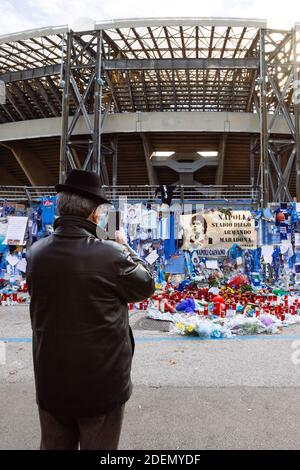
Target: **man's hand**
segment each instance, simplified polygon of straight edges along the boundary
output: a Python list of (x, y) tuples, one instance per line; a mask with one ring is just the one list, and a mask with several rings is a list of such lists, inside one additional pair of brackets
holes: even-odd
[(126, 239), (123, 231), (121, 230), (117, 230), (115, 233), (115, 241), (118, 243), (123, 244), (121, 245), (127, 244), (127, 240)]

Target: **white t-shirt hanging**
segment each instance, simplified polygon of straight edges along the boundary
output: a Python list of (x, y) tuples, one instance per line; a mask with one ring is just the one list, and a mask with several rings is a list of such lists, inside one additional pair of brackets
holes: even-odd
[(137, 225), (135, 224), (128, 224), (128, 229), (127, 233), (131, 241), (136, 239), (137, 237)]
[(141, 229), (139, 232), (139, 238), (143, 241), (148, 240), (151, 236), (151, 232), (149, 233), (147, 229)]
[(157, 228), (158, 218), (158, 212), (154, 210), (143, 210), (142, 213), (141, 227), (146, 229), (150, 229), (151, 230)]
[(170, 220), (169, 216), (163, 217), (165, 216), (163, 216), (160, 221), (159, 226), (159, 233), (158, 238), (165, 240), (170, 238)]

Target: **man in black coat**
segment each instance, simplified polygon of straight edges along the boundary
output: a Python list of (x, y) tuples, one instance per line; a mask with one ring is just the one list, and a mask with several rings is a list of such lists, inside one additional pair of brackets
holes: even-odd
[(78, 170), (72, 170), (65, 183), (57, 186), (57, 206), (60, 216), (55, 221), (53, 234), (33, 244), (27, 255), (27, 282), (31, 298), (30, 311), (33, 334), (33, 357), (37, 399), (41, 426), (41, 449), (77, 449), (79, 444), (81, 449), (117, 449), (123, 419), (124, 405), (132, 394), (132, 385), (130, 376), (134, 342), (128, 319), (128, 303), (141, 301), (151, 296), (154, 290), (153, 276), (149, 267), (136, 253), (127, 246), (121, 234), (117, 234), (116, 242), (100, 238), (98, 225), (101, 212), (101, 205), (107, 202), (101, 189), (100, 180), (95, 173)]

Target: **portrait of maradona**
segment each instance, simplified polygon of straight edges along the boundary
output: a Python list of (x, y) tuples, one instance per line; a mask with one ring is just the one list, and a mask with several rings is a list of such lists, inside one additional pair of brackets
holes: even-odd
[(207, 232), (207, 223), (204, 216), (201, 214), (194, 214), (187, 217), (186, 215), (184, 221), (182, 225), (183, 229), (183, 238), (184, 240), (182, 248), (185, 250), (195, 250), (203, 248), (205, 246), (214, 244), (212, 238), (208, 237)]

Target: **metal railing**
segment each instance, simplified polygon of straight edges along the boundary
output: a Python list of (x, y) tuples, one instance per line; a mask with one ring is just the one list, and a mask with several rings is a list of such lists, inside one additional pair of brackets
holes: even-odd
[[(187, 201), (196, 202), (206, 202), (224, 204), (240, 204), (244, 201), (253, 204), (258, 204), (260, 200), (260, 188), (256, 186), (244, 185), (222, 185), (191, 186), (177, 185), (174, 190), (172, 201), (181, 202)], [(107, 198), (113, 202), (117, 202), (121, 198), (126, 198), (130, 201), (147, 201), (151, 202), (160, 201), (160, 194), (156, 192), (160, 186), (140, 185), (126, 185), (122, 186), (104, 186), (105, 191)], [(53, 186), (0, 186), (0, 201), (15, 202), (37, 202), (44, 196), (49, 196), (57, 194)]]
[[(242, 200), (253, 201), (254, 203), (259, 202), (260, 194), (260, 188), (255, 186), (245, 185), (236, 185), (232, 186), (224, 185), (189, 186), (185, 185), (177, 185), (174, 190), (172, 200), (179, 201), (217, 201), (232, 202)], [(104, 188), (108, 199), (115, 201), (121, 197), (126, 197), (130, 200), (145, 200), (152, 201), (159, 200), (160, 196), (157, 192), (159, 186), (141, 185), (134, 186), (108, 186)]]
[(51, 196), (56, 194), (54, 186), (0, 186), (0, 201), (15, 202), (22, 202), (39, 201), (44, 196)]

